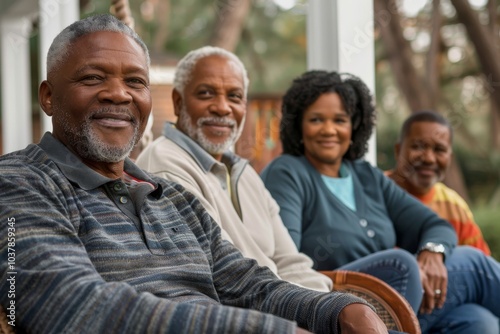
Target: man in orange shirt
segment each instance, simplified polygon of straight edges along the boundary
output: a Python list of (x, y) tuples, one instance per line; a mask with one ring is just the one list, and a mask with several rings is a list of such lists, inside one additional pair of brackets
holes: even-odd
[(456, 192), (442, 183), (447, 169), (451, 161), (452, 153), (452, 128), (445, 118), (439, 114), (431, 111), (420, 111), (407, 118), (402, 127), (399, 139), (395, 146), (396, 164), (395, 169), (385, 173), (401, 187), (420, 200), (444, 219), (448, 220), (456, 230), (459, 244), (472, 246), (482, 250), (485, 254), (490, 255), (490, 250), (482, 235), (480, 228), (475, 222), (472, 213), (464, 199)]

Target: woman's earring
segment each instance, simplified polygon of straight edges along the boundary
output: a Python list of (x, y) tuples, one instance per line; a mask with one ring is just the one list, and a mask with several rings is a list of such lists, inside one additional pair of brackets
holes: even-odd
[(353, 145), (353, 141), (351, 139), (350, 141), (350, 146), (352, 146)]

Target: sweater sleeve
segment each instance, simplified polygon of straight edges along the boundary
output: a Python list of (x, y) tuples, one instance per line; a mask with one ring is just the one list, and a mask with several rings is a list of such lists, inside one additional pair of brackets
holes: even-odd
[(395, 227), (397, 239), (397, 246), (405, 249), (415, 254), (426, 242), (433, 242), (443, 244), (446, 250), (445, 257), (450, 255), (457, 242), (456, 234), (452, 226), (445, 220), (441, 218), (434, 212), (398, 186), (378, 169), (371, 167), (372, 171), (372, 177), (382, 190), (388, 214)]
[[(3, 164), (0, 168), (0, 182), (3, 191), (0, 201), (0, 216), (2, 220), (0, 227), (0, 253), (3, 259), (7, 258), (8, 247), (15, 250), (15, 262), (1, 261), (0, 303), (6, 308), (15, 302), (16, 327), (27, 332), (60, 333), (211, 333), (236, 332), (294, 333), (295, 323), (266, 313), (216, 304), (186, 303), (158, 297), (146, 291), (141, 291), (125, 281), (105, 281), (95, 269), (78, 234), (77, 217), (71, 216), (68, 188), (62, 189), (47, 175), (35, 175), (19, 164), (7, 166)], [(8, 220), (15, 222), (15, 245), (7, 244)], [(15, 298), (7, 292), (15, 285)], [(6, 279), (14, 276), (14, 285)], [(242, 293), (244, 289), (235, 292)]]
[(275, 250), (272, 259), (276, 264), (279, 276), (284, 280), (309, 288), (319, 291), (331, 291), (333, 285), (331, 279), (312, 268), (313, 262), (309, 257), (304, 254), (299, 252), (291, 237), (283, 223), (280, 216), (280, 209), (278, 205), (265, 188), (265, 193), (262, 200), (266, 200), (270, 219), (269, 223), (272, 227), (274, 236)]
[(270, 163), (261, 173), (261, 177), (265, 185), (277, 203), (280, 209), (280, 216), (295, 244), (298, 250), (301, 248), (302, 233), (303, 228), (302, 223), (304, 200), (305, 193), (299, 176), (296, 172), (294, 167), (297, 162), (287, 159), (286, 156), (281, 156)]

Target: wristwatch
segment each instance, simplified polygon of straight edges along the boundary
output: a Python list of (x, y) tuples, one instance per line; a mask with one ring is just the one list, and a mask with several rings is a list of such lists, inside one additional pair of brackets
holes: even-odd
[(445, 256), (445, 249), (444, 245), (437, 243), (431, 242), (427, 242), (426, 244), (419, 249), (418, 253), (419, 253), (425, 250), (426, 251), (432, 252), (435, 253), (441, 253), (443, 256), (443, 260)]

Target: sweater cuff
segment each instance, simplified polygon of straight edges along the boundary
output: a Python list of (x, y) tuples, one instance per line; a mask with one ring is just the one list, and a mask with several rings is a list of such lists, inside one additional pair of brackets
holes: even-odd
[(369, 306), (376, 314), (376, 309), (370, 304), (365, 300), (359, 297), (352, 295), (355, 299), (350, 299), (340, 310), (338, 316), (337, 314), (336, 333), (341, 333), (341, 331), (339, 321), (339, 316), (342, 311), (345, 307), (350, 305), (353, 304), (363, 304)]
[[(322, 315), (323, 320), (316, 322), (316, 326), (314, 326), (314, 332), (329, 333), (340, 333), (340, 328), (338, 319), (340, 314), (345, 307), (349, 305), (357, 303), (366, 305), (370, 307), (374, 312), (376, 312), (375, 308), (365, 300), (361, 298), (349, 293), (339, 292), (331, 292), (321, 305), (318, 315)], [(332, 298), (332, 294), (336, 294), (336, 297)], [(327, 321), (323, 321), (326, 317)]]

